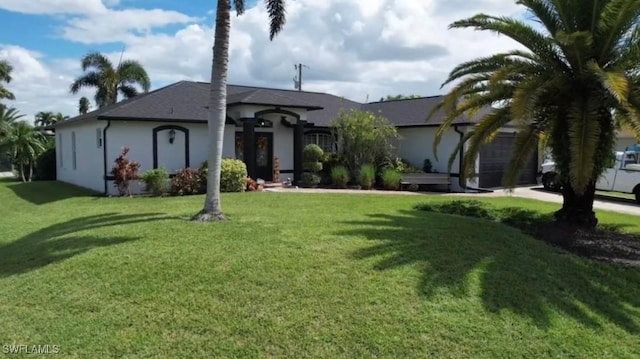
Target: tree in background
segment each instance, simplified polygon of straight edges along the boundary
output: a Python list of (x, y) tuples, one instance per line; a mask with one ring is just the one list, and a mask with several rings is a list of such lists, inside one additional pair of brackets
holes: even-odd
[(388, 95), (385, 97), (381, 97), (379, 102), (393, 101), (409, 99), (414, 99), (421, 98), (422, 96), (414, 94), (410, 95), (405, 95), (399, 94), (397, 95)]
[(9, 91), (4, 87), (2, 83), (8, 83), (12, 81), (11, 73), (13, 69), (10, 63), (6, 60), (0, 58), (0, 100), (2, 99), (15, 100), (15, 97), (13, 93)]
[(370, 112), (358, 110), (352, 110), (350, 111), (341, 113), (338, 118), (332, 120), (331, 125), (338, 141), (338, 152), (348, 170), (353, 178), (358, 178), (359, 172), (361, 167), (366, 164), (371, 164), (378, 168), (382, 167), (386, 163), (394, 157), (395, 143), (399, 136), (396, 127), (391, 124), (387, 119)]
[(504, 185), (511, 188), (516, 184), (519, 171), (537, 148), (540, 135), (546, 133), (563, 189), (563, 207), (554, 214), (557, 221), (593, 228), (598, 223), (593, 208), (596, 181), (606, 168), (614, 147), (616, 118), (640, 135), (640, 0), (518, 0), (534, 21), (528, 23), (518, 18), (498, 17), (482, 14), (452, 23), (451, 28), (468, 28), (496, 33), (511, 38), (526, 48), (477, 59), (461, 64), (454, 68), (444, 84), (457, 83), (431, 115), (443, 109), (447, 115), (434, 140), (434, 152), (446, 131), (459, 117), (476, 115), (479, 110), (494, 105), (494, 111), (484, 115), (473, 129), (465, 136), (466, 148), (463, 164), (463, 177), (474, 177), (475, 164), (481, 145), (492, 141), (501, 127), (511, 122), (519, 127), (511, 160), (505, 170)]
[(83, 97), (80, 98), (79, 103), (79, 108), (78, 106), (79, 113), (80, 115), (88, 113), (90, 110), (90, 103), (89, 99), (83, 96)]
[(60, 112), (56, 113), (47, 111), (43, 111), (37, 113), (35, 117), (35, 123), (36, 127), (45, 127), (50, 126), (66, 120), (70, 117), (64, 115)]
[(119, 93), (126, 99), (137, 96), (139, 92), (136, 86), (139, 86), (145, 94), (150, 88), (150, 80), (144, 68), (139, 62), (132, 60), (127, 60), (121, 61), (115, 68), (107, 57), (100, 53), (95, 52), (87, 54), (83, 57), (81, 63), (84, 74), (76, 79), (71, 86), (69, 91), (73, 94), (77, 94), (81, 88), (96, 88), (95, 100), (98, 106), (101, 107), (117, 103)]
[(12, 124), (10, 131), (3, 141), (5, 146), (6, 145), (14, 163), (18, 165), (21, 178), (23, 182), (31, 181), (36, 160), (40, 153), (45, 150), (45, 140), (43, 135), (27, 122), (21, 121)]
[[(229, 50), (231, 3), (234, 5), (237, 15), (241, 15), (245, 8), (245, 0), (217, 0), (217, 6), (212, 64), (208, 121), (208, 165), (207, 190), (203, 209), (194, 219), (200, 221), (225, 220), (222, 210), (220, 196), (220, 182), (223, 142), (226, 114), (227, 82)], [(272, 40), (285, 24), (285, 0), (265, 0), (270, 24), (270, 39)]]

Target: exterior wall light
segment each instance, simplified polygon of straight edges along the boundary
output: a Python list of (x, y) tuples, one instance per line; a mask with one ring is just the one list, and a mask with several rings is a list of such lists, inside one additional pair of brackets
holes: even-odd
[(174, 143), (176, 135), (176, 133), (174, 129), (171, 129), (169, 132), (169, 143), (172, 144)]

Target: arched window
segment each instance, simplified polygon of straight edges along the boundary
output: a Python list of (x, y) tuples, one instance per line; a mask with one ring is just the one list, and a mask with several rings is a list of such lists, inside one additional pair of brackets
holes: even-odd
[(311, 133), (306, 133), (304, 137), (304, 145), (315, 144), (322, 148), (326, 152), (331, 153), (335, 152), (335, 145), (333, 137), (330, 133), (322, 132), (313, 132)]

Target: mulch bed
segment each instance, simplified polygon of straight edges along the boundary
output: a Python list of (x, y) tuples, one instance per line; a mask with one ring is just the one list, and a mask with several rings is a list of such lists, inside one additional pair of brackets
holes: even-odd
[(627, 266), (640, 267), (640, 236), (624, 233), (614, 229), (599, 228), (594, 230), (589, 230), (581, 229), (553, 222), (536, 225), (534, 230), (530, 228), (525, 231), (537, 239), (563, 249), (576, 255), (596, 260), (608, 262)]

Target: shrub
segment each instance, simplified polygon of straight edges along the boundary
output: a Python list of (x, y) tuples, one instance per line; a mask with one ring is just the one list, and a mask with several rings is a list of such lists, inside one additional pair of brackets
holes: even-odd
[(35, 180), (40, 180), (47, 181), (56, 180), (57, 170), (56, 157), (56, 152), (55, 148), (51, 147), (42, 152), (36, 159), (35, 174)]
[(487, 219), (495, 219), (496, 215), (491, 210), (488, 206), (481, 202), (476, 200), (454, 200), (454, 201), (438, 204), (430, 204), (426, 203), (417, 205), (416, 209), (425, 211), (436, 212), (472, 217)]
[(317, 174), (308, 172), (306, 172), (302, 174), (301, 179), (301, 183), (302, 187), (309, 188), (315, 188), (320, 183), (321, 179)]
[(388, 190), (396, 190), (399, 188), (401, 180), (401, 174), (393, 169), (388, 168), (383, 171), (382, 177), (383, 187)]
[(140, 176), (140, 180), (145, 184), (145, 190), (151, 193), (156, 196), (160, 196), (168, 191), (170, 186), (169, 173), (163, 168), (158, 168), (151, 170), (147, 171)]
[(411, 183), (413, 184), (410, 184), (408, 188), (409, 188), (410, 191), (415, 192), (419, 190), (419, 185), (415, 183)]
[(114, 176), (114, 185), (118, 190), (120, 195), (131, 195), (130, 186), (130, 182), (138, 179), (138, 171), (141, 165), (137, 162), (131, 161), (126, 157), (130, 150), (128, 147), (124, 147), (120, 155), (116, 158), (115, 163), (110, 173)]
[(371, 189), (375, 181), (375, 167), (370, 164), (364, 164), (360, 169), (358, 180), (359, 183), (363, 189)]
[(221, 173), (221, 179), (220, 188), (221, 192), (244, 192), (246, 188), (246, 185), (245, 181), (248, 176), (246, 166), (244, 162), (238, 159), (226, 158), (222, 160)]
[(432, 173), (433, 171), (433, 166), (431, 160), (428, 158), (424, 160), (423, 165), (423, 171), (426, 173)]
[(303, 167), (306, 172), (302, 175), (300, 184), (304, 187), (317, 187), (321, 180), (320, 176), (317, 174), (323, 169), (323, 165), (320, 161), (324, 155), (324, 151), (318, 146), (314, 144), (308, 144), (303, 150), (303, 159), (304, 157)]
[(337, 166), (332, 168), (331, 173), (331, 180), (334, 186), (338, 188), (346, 188), (350, 178), (349, 172), (347, 168), (343, 166)]
[(399, 136), (396, 127), (391, 124), (387, 119), (374, 113), (358, 110), (353, 110), (341, 113), (336, 119), (331, 122), (331, 126), (334, 130), (335, 134), (335, 138), (339, 138), (338, 148), (340, 154), (344, 160), (344, 165), (349, 169), (350, 173), (356, 175), (356, 179), (359, 177), (357, 173), (363, 164), (371, 164), (377, 167), (382, 167), (393, 157), (394, 149), (394, 143)]
[[(222, 158), (221, 168), (220, 187), (221, 192), (244, 192), (247, 186), (246, 180), (248, 176), (246, 165), (241, 159)], [(202, 191), (206, 193), (206, 188), (208, 172), (208, 162), (206, 161), (201, 164), (199, 171), (199, 175)]]
[(406, 160), (401, 158), (394, 158), (387, 164), (384, 167), (393, 169), (394, 170), (399, 173), (418, 173), (422, 170), (414, 166)]
[(319, 162), (322, 162), (322, 169), (320, 173), (323, 183), (328, 184), (333, 184), (332, 177), (332, 173), (334, 168), (338, 166), (342, 166), (343, 162), (341, 158), (338, 154), (334, 153), (325, 153)]
[(184, 195), (192, 195), (200, 193), (201, 185), (200, 178), (200, 174), (198, 170), (191, 168), (185, 168), (177, 171), (176, 176), (172, 179), (171, 184), (171, 194), (183, 196)]

